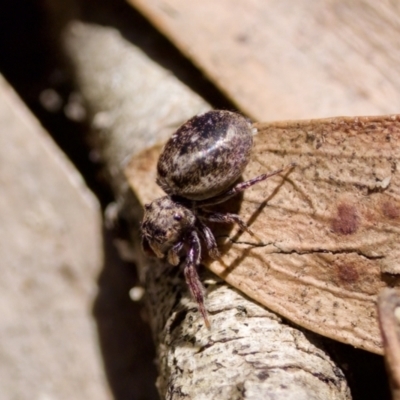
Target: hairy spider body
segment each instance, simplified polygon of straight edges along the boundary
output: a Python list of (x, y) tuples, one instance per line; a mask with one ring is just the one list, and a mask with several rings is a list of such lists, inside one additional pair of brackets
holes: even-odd
[(186, 255), (183, 266), (186, 281), (193, 297), (197, 302), (208, 329), (210, 325), (204, 303), (204, 291), (197, 272), (197, 267), (201, 261), (201, 243), (204, 243), (209, 256), (214, 259), (220, 257), (215, 238), (206, 222), (229, 223), (237, 223), (241, 229), (253, 234), (237, 214), (211, 212), (206, 208), (225, 201), (255, 184), (283, 171), (282, 169), (256, 177), (248, 181), (234, 184), (240, 176), (248, 163), (253, 142), (251, 124), (241, 115), (227, 111), (211, 111), (192, 118), (179, 128), (165, 145), (157, 165), (157, 183), (168, 194), (145, 205), (145, 212), (141, 228), (142, 232), (142, 243), (144, 250), (160, 258), (166, 257), (169, 263), (175, 266), (179, 265), (182, 255)]
[(223, 192), (237, 180), (248, 163), (253, 142), (251, 125), (245, 118), (238, 114), (226, 111), (210, 111), (189, 120), (176, 131), (165, 145), (157, 165), (157, 184), (169, 195), (175, 195), (192, 200), (198, 200), (209, 199)]

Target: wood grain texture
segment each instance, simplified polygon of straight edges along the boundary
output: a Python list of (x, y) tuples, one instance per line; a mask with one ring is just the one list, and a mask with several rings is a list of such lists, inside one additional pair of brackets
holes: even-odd
[[(242, 201), (232, 202), (223, 208), (239, 213), (258, 236), (259, 241), (247, 234), (217, 226), (213, 227), (223, 258), (207, 265), (212, 271), (249, 296), (272, 310), (302, 326), (326, 336), (377, 353), (382, 354), (382, 344), (377, 321), (376, 296), (383, 287), (398, 285), (398, 239), (400, 231), (400, 174), (398, 170), (400, 159), (400, 116), (383, 116), (379, 117), (361, 117), (255, 124), (259, 132), (256, 136), (252, 158), (243, 175), (244, 180), (295, 162), (297, 166), (282, 176), (275, 176), (265, 183), (254, 186), (244, 193)], [(160, 194), (155, 183), (156, 148), (154, 149), (131, 162), (128, 176), (131, 184), (141, 201), (147, 202)], [(142, 189), (141, 182), (146, 182), (146, 190)], [(145, 170), (139, 166), (146, 164)]]
[(231, 0), (192, 2), (181, 0), (127, 0), (137, 8), (189, 58), (243, 111), (256, 120), (262, 121), (311, 117), (326, 117), (334, 115), (367, 115), (396, 113), (400, 108), (400, 86), (398, 32), (400, 25), (399, 3), (388, 0), (377, 2), (370, 0), (360, 0), (349, 2), (343, 0), (317, 1), (295, 1)]

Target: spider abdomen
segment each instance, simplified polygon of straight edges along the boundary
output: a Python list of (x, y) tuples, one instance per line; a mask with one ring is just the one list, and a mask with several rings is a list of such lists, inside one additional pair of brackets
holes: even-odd
[(248, 162), (253, 142), (251, 125), (244, 117), (236, 113), (218, 110), (208, 112), (190, 119), (175, 132), (166, 144), (160, 156), (157, 166), (157, 183), (169, 196), (174, 195), (193, 200), (200, 200), (212, 198), (226, 190), (239, 178)]

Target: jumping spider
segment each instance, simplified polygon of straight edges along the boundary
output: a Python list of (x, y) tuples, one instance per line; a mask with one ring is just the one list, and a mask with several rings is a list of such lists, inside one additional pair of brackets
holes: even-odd
[(201, 313), (208, 329), (210, 325), (204, 303), (204, 290), (197, 272), (197, 267), (201, 261), (201, 241), (205, 244), (209, 256), (214, 259), (220, 256), (215, 238), (206, 222), (227, 223), (237, 223), (242, 230), (252, 233), (237, 214), (212, 212), (205, 208), (224, 202), (255, 184), (283, 171), (283, 168), (234, 185), (248, 163), (253, 142), (251, 124), (241, 115), (227, 111), (210, 111), (189, 120), (177, 130), (166, 144), (160, 156), (157, 166), (157, 184), (168, 194), (146, 205), (141, 229), (142, 233), (142, 243), (144, 250), (162, 258), (166, 256), (169, 263), (176, 266), (180, 263), (180, 256), (186, 254), (183, 268), (186, 281), (192, 295), (197, 302)]

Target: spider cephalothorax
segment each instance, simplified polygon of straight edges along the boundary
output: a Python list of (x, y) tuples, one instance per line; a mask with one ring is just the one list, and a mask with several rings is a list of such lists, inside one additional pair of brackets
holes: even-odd
[(173, 265), (179, 265), (182, 256), (186, 255), (183, 266), (186, 281), (193, 296), (196, 300), (207, 326), (210, 327), (204, 303), (203, 288), (196, 269), (201, 260), (201, 243), (205, 244), (209, 256), (215, 259), (219, 254), (215, 238), (206, 222), (229, 223), (237, 223), (241, 229), (251, 232), (245, 223), (236, 214), (212, 212), (206, 208), (225, 201), (255, 184), (283, 171), (283, 169), (258, 176), (248, 181), (235, 184), (248, 163), (253, 142), (251, 124), (239, 114), (227, 111), (210, 111), (189, 120), (177, 130), (166, 144), (160, 156), (157, 167), (157, 183), (168, 194), (146, 205), (141, 229), (143, 247), (160, 258), (167, 257), (168, 262)]

